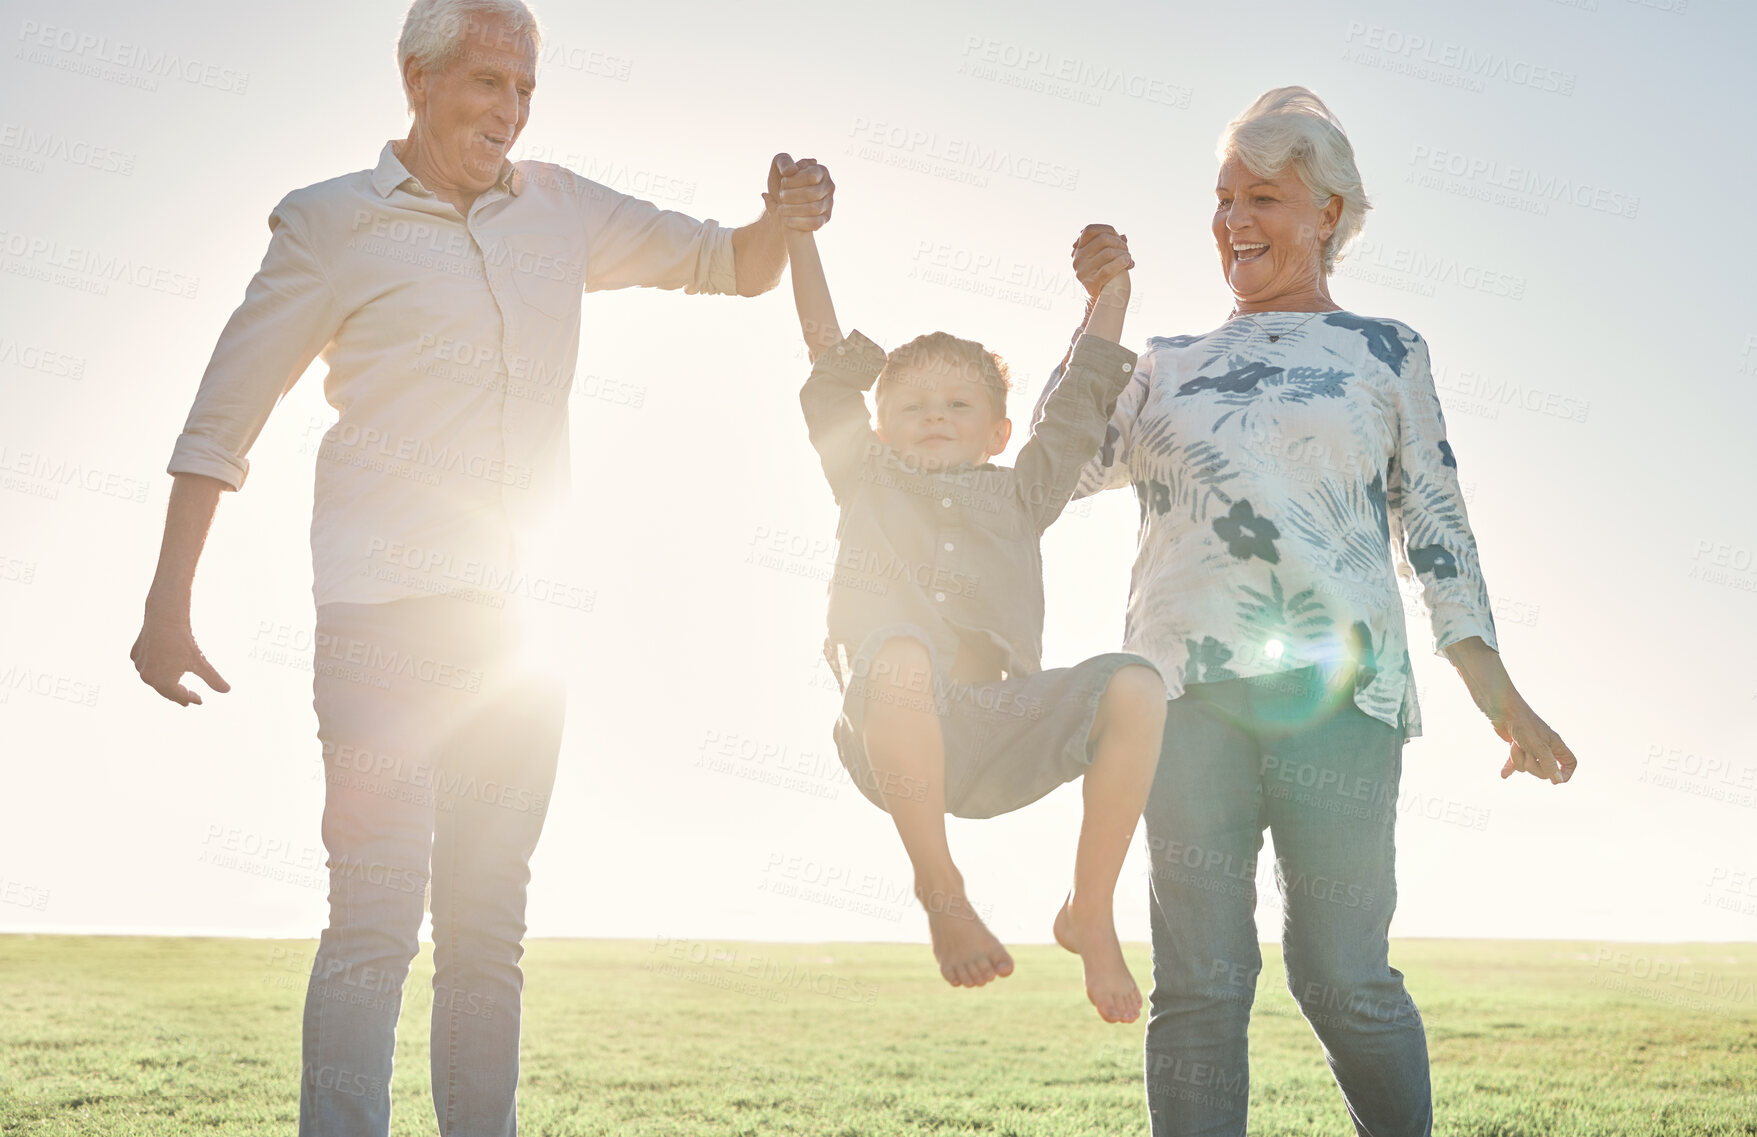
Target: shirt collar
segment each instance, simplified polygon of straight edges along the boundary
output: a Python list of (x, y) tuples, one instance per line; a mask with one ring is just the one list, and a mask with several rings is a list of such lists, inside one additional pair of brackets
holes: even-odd
[[(414, 178), (395, 155), (393, 147), (396, 140), (390, 140), (385, 143), (371, 178), (371, 185), (381, 197), (388, 197), (392, 191)], [(511, 162), (503, 159), (496, 186), (511, 195), (516, 196), (521, 188), (522, 179)]]

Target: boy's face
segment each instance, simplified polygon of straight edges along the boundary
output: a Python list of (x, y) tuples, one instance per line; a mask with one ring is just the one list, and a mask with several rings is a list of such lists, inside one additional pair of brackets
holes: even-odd
[(923, 367), (903, 367), (887, 375), (879, 397), (876, 433), (882, 441), (929, 469), (944, 469), (962, 463), (980, 464), (1005, 449), (1011, 430), (1010, 420), (997, 408), (995, 396), (974, 369), (931, 363)]

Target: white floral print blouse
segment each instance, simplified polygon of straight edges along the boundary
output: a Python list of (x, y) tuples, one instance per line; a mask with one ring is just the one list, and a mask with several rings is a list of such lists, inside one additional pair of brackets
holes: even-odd
[(1174, 699), (1186, 684), (1265, 675), (1312, 665), (1326, 666), (1361, 711), (1415, 738), (1421, 731), (1397, 575), (1419, 578), (1439, 650), (1475, 635), (1497, 648), (1490, 606), (1423, 338), (1398, 321), (1340, 312), (1263, 312), (1234, 318), (1206, 335), (1151, 338), (1114, 410), (1100, 453), (1084, 468), (1075, 497), (1132, 484), (1140, 504), (1141, 528), (1127, 609), (1123, 648), (1158, 664)]

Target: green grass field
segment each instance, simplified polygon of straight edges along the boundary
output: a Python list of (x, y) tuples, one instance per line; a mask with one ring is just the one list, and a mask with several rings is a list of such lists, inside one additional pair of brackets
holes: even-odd
[[(1020, 946), (1015, 976), (975, 993), (944, 987), (924, 946), (536, 940), (528, 949), (520, 1123), (527, 1134), (606, 1135), (1079, 1135), (1146, 1134), (1140, 1070), (1141, 1026), (1105, 1026), (1083, 1000), (1077, 960), (1053, 947)], [(1402, 940), (1392, 950), (1427, 1020), (1440, 1135), (1757, 1134), (1757, 946)], [(300, 1009), (312, 942), (5, 935), (0, 941), (0, 1134), (292, 1133), (296, 1118)], [(1277, 954), (1268, 948), (1252, 1030), (1252, 1134), (1352, 1134), (1316, 1042), (1284, 988)], [(405, 1003), (394, 1084), (394, 1134), (435, 1132), (427, 1081), (428, 956), (422, 954)], [(1145, 947), (1130, 950), (1138, 980), (1149, 976)]]

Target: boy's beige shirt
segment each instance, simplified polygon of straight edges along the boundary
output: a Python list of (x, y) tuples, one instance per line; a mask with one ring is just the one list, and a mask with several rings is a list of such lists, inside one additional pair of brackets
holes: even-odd
[(504, 163), (500, 182), (477, 198), (466, 219), (410, 176), (387, 141), (376, 166), (291, 192), (271, 211), (269, 252), (219, 339), (167, 469), (212, 477), (237, 490), (247, 477), (249, 451), (276, 403), (320, 354), (329, 367), (324, 394), (341, 418), (324, 436), (317, 460), (312, 543), (315, 601), (373, 603), (438, 593), (520, 594), (540, 601), (569, 586), (548, 576), (538, 539), (564, 500), (568, 481), (567, 403), (577, 359), (582, 291), (640, 286), (729, 294), (737, 291), (730, 230), (615, 191), (550, 163)]
[(867, 667), (884, 637), (913, 628), (927, 636), (938, 666), (949, 672), (959, 648), (973, 644), (993, 653), (1010, 677), (1040, 672), (1044, 607), (1040, 537), (1068, 503), (1086, 463), (1097, 454), (1118, 396), (1132, 376), (1137, 355), (1101, 337), (1081, 335), (1070, 358), (1065, 382), (1058, 387), (1012, 467), (964, 464), (939, 472), (924, 471), (876, 437), (864, 397), (885, 364), (885, 352), (857, 330), (820, 356), (800, 395), (810, 435), (841, 511), (836, 568), (830, 584), (828, 658), (844, 691)]

